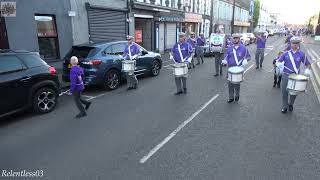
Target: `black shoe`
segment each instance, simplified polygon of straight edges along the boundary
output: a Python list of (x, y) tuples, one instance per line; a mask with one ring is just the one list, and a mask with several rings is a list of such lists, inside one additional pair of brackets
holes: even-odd
[(187, 89), (185, 88), (183, 92), (185, 94), (187, 94)]
[(276, 84), (274, 84), (273, 87), (276, 87)]
[(230, 99), (226, 102), (229, 103), (230, 103), (234, 101), (234, 99)]
[(87, 116), (87, 114), (85, 113), (78, 113), (80, 114), (76, 115), (76, 118), (81, 118)]
[(284, 114), (287, 113), (287, 109), (285, 108), (284, 108), (280, 111)]
[(90, 102), (88, 102), (85, 106), (85, 110), (88, 110), (92, 103)]
[(188, 67), (188, 69), (191, 69), (191, 67)]
[(293, 110), (293, 105), (289, 105), (289, 111), (292, 112)]
[(260, 68), (262, 68), (262, 64), (261, 63)]
[(280, 84), (279, 85), (278, 83), (277, 88), (280, 88)]
[(200, 63), (203, 64), (205, 62), (203, 61)]
[(195, 64), (198, 65), (200, 65), (200, 63)]
[(129, 87), (128, 86), (127, 91), (134, 89), (133, 87)]
[(239, 101), (239, 97), (235, 97), (235, 101)]
[(223, 75), (221, 71), (220, 74), (221, 77)]
[(197, 66), (193, 65), (193, 69), (194, 68)]
[(216, 77), (220, 75), (218, 74), (213, 75)]
[(183, 93), (184, 92), (181, 91), (174, 93), (174, 95), (179, 95)]
[(257, 69), (259, 69), (258, 65), (256, 68)]

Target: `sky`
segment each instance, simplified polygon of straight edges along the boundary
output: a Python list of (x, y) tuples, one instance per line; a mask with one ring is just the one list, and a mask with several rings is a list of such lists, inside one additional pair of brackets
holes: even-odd
[(261, 0), (261, 1), (268, 10), (273, 13), (280, 13), (281, 15), (281, 19), (282, 19), (286, 22), (292, 24), (303, 24), (312, 16), (320, 12), (320, 0)]

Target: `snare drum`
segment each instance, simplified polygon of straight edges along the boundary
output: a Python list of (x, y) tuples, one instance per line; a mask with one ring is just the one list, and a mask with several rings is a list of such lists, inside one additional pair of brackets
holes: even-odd
[(131, 60), (123, 60), (122, 63), (122, 70), (123, 72), (127, 72), (131, 73), (134, 72), (135, 68), (135, 61)]
[(293, 95), (297, 95), (298, 93), (305, 92), (307, 85), (308, 81), (308, 77), (300, 74), (290, 74), (288, 78), (287, 90), (289, 91), (289, 94)]
[(188, 67), (186, 63), (176, 63), (171, 66), (174, 68), (174, 73), (175, 77), (186, 77), (188, 73)]
[(234, 84), (238, 84), (242, 82), (244, 80), (243, 76), (244, 78), (244, 68), (236, 66), (228, 68), (228, 81), (229, 81)]

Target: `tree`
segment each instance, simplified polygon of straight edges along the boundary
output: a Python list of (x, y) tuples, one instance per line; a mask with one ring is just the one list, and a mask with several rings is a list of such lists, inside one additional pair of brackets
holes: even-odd
[(260, 13), (260, 0), (254, 0), (254, 8), (253, 21), (253, 25), (255, 29), (258, 24)]

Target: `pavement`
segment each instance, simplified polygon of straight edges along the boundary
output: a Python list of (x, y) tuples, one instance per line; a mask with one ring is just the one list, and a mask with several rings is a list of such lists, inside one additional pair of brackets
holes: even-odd
[[(84, 93), (85, 97), (93, 102), (86, 118), (76, 119), (77, 110), (71, 96), (61, 95), (56, 111), (43, 115), (37, 115), (30, 113), (22, 113), (0, 121), (0, 170), (16, 171), (25, 170), (31, 171), (42, 170), (44, 175), (42, 179), (63, 180), (170, 180), (241, 180), (257, 179), (265, 180), (316, 180), (320, 179), (320, 100), (313, 83), (309, 83), (307, 92), (298, 96), (292, 113), (281, 114), (281, 100), (280, 89), (273, 87), (272, 61), (282, 46), (284, 39), (272, 37), (268, 39), (263, 69), (255, 70), (254, 59), (255, 45), (248, 46), (252, 59), (246, 69), (245, 80), (241, 85), (241, 94), (239, 103), (227, 104), (228, 94), (225, 68), (223, 77), (215, 77), (213, 58), (206, 58), (204, 64), (190, 70), (188, 80), (188, 94), (179, 96), (172, 95), (176, 91), (170, 61), (166, 62), (159, 76), (155, 77), (144, 77), (139, 79), (139, 89), (127, 92), (125, 84), (115, 91), (106, 91), (96, 88), (89, 88)], [(318, 46), (308, 44), (305, 48), (314, 50), (316, 54), (320, 55)], [(7, 179), (2, 175), (1, 179)]]

